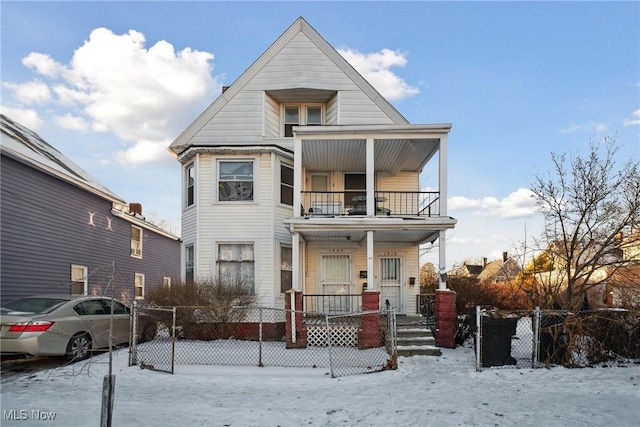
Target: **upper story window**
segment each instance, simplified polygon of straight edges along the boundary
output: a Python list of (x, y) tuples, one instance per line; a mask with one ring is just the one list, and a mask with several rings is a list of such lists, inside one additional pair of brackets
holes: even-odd
[(142, 243), (143, 233), (142, 228), (131, 225), (131, 257), (142, 258)]
[(195, 183), (194, 165), (193, 163), (185, 167), (185, 203), (186, 207), (193, 205), (195, 201), (194, 197)]
[(293, 206), (293, 199), (294, 173), (293, 168), (285, 164), (281, 164), (280, 169), (280, 202), (287, 205)]
[(219, 190), (218, 201), (253, 201), (254, 178), (253, 161), (219, 161), (219, 167), (218, 186)]
[(293, 127), (301, 125), (322, 125), (323, 110), (321, 105), (308, 105), (305, 104), (301, 105), (292, 105), (284, 107), (284, 137), (293, 137)]

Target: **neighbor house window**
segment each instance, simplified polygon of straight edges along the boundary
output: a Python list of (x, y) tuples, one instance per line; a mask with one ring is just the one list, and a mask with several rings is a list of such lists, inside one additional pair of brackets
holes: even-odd
[(293, 137), (293, 126), (306, 125), (310, 126), (315, 125), (322, 125), (323, 119), (323, 107), (320, 105), (306, 105), (304, 104), (300, 105), (284, 106), (284, 137)]
[(195, 179), (194, 164), (191, 164), (185, 167), (185, 203), (187, 207), (192, 206), (195, 201), (194, 197), (195, 183)]
[(140, 273), (135, 273), (134, 285), (135, 289), (135, 298), (138, 299), (143, 299), (144, 297), (145, 289), (145, 275)]
[(194, 246), (193, 244), (185, 246), (185, 283), (193, 283), (194, 279)]
[(284, 293), (288, 291), (292, 288), (292, 248), (289, 246), (282, 245), (280, 249), (280, 272), (281, 292)]
[(171, 278), (169, 277), (163, 277), (163, 288), (170, 288), (171, 286)]
[(88, 285), (87, 270), (87, 266), (75, 265), (71, 265), (71, 287), (70, 291), (71, 295), (83, 295), (87, 293)]
[(238, 286), (243, 288), (251, 293), (255, 293), (254, 286), (254, 245), (249, 243), (235, 244), (228, 244), (218, 244), (217, 262), (218, 278), (223, 286), (233, 287)]
[(143, 233), (142, 228), (132, 225), (131, 230), (131, 257), (142, 258), (142, 241)]
[(219, 192), (218, 201), (253, 201), (254, 180), (253, 161), (219, 161), (219, 178), (218, 182)]
[(293, 189), (294, 173), (293, 168), (287, 165), (281, 164), (280, 169), (280, 202), (287, 205), (293, 206)]

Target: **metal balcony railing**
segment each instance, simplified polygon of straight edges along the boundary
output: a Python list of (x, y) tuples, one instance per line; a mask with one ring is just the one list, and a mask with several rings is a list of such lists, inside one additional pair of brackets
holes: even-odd
[[(301, 191), (302, 215), (307, 216), (366, 216), (366, 192), (359, 190), (349, 190), (340, 192)], [(375, 191), (375, 216), (439, 216), (439, 192), (407, 191)]]
[(328, 294), (304, 294), (303, 297), (304, 311), (309, 313), (333, 314), (359, 312), (362, 311), (362, 294), (336, 294), (332, 295)]

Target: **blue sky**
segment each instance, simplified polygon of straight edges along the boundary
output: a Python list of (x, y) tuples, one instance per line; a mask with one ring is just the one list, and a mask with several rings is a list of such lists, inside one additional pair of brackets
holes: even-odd
[[(459, 220), (457, 228), (448, 234), (448, 265), (482, 257), (497, 258), (504, 251), (512, 251), (526, 234), (530, 237), (540, 231), (541, 219), (535, 214), (528, 190), (535, 173), (548, 171), (551, 151), (580, 153), (604, 136), (617, 136), (620, 161), (640, 158), (640, 4), (636, 2), (64, 2), (1, 2), (1, 112), (29, 127), (128, 202), (142, 202), (145, 215), (157, 221), (164, 220), (177, 233), (180, 225), (180, 166), (164, 148), (218, 96), (221, 85), (229, 85), (301, 15), (338, 50), (412, 123), (453, 123), (449, 144), (449, 214)], [(426, 169), (422, 185), (436, 184), (435, 172)]]

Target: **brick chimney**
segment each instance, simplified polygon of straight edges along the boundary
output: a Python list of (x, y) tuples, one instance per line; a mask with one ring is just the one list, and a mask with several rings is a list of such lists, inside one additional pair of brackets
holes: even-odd
[(506, 262), (508, 258), (508, 252), (503, 252), (503, 262)]
[(129, 213), (133, 215), (142, 215), (142, 205), (139, 203), (130, 203), (129, 206)]

